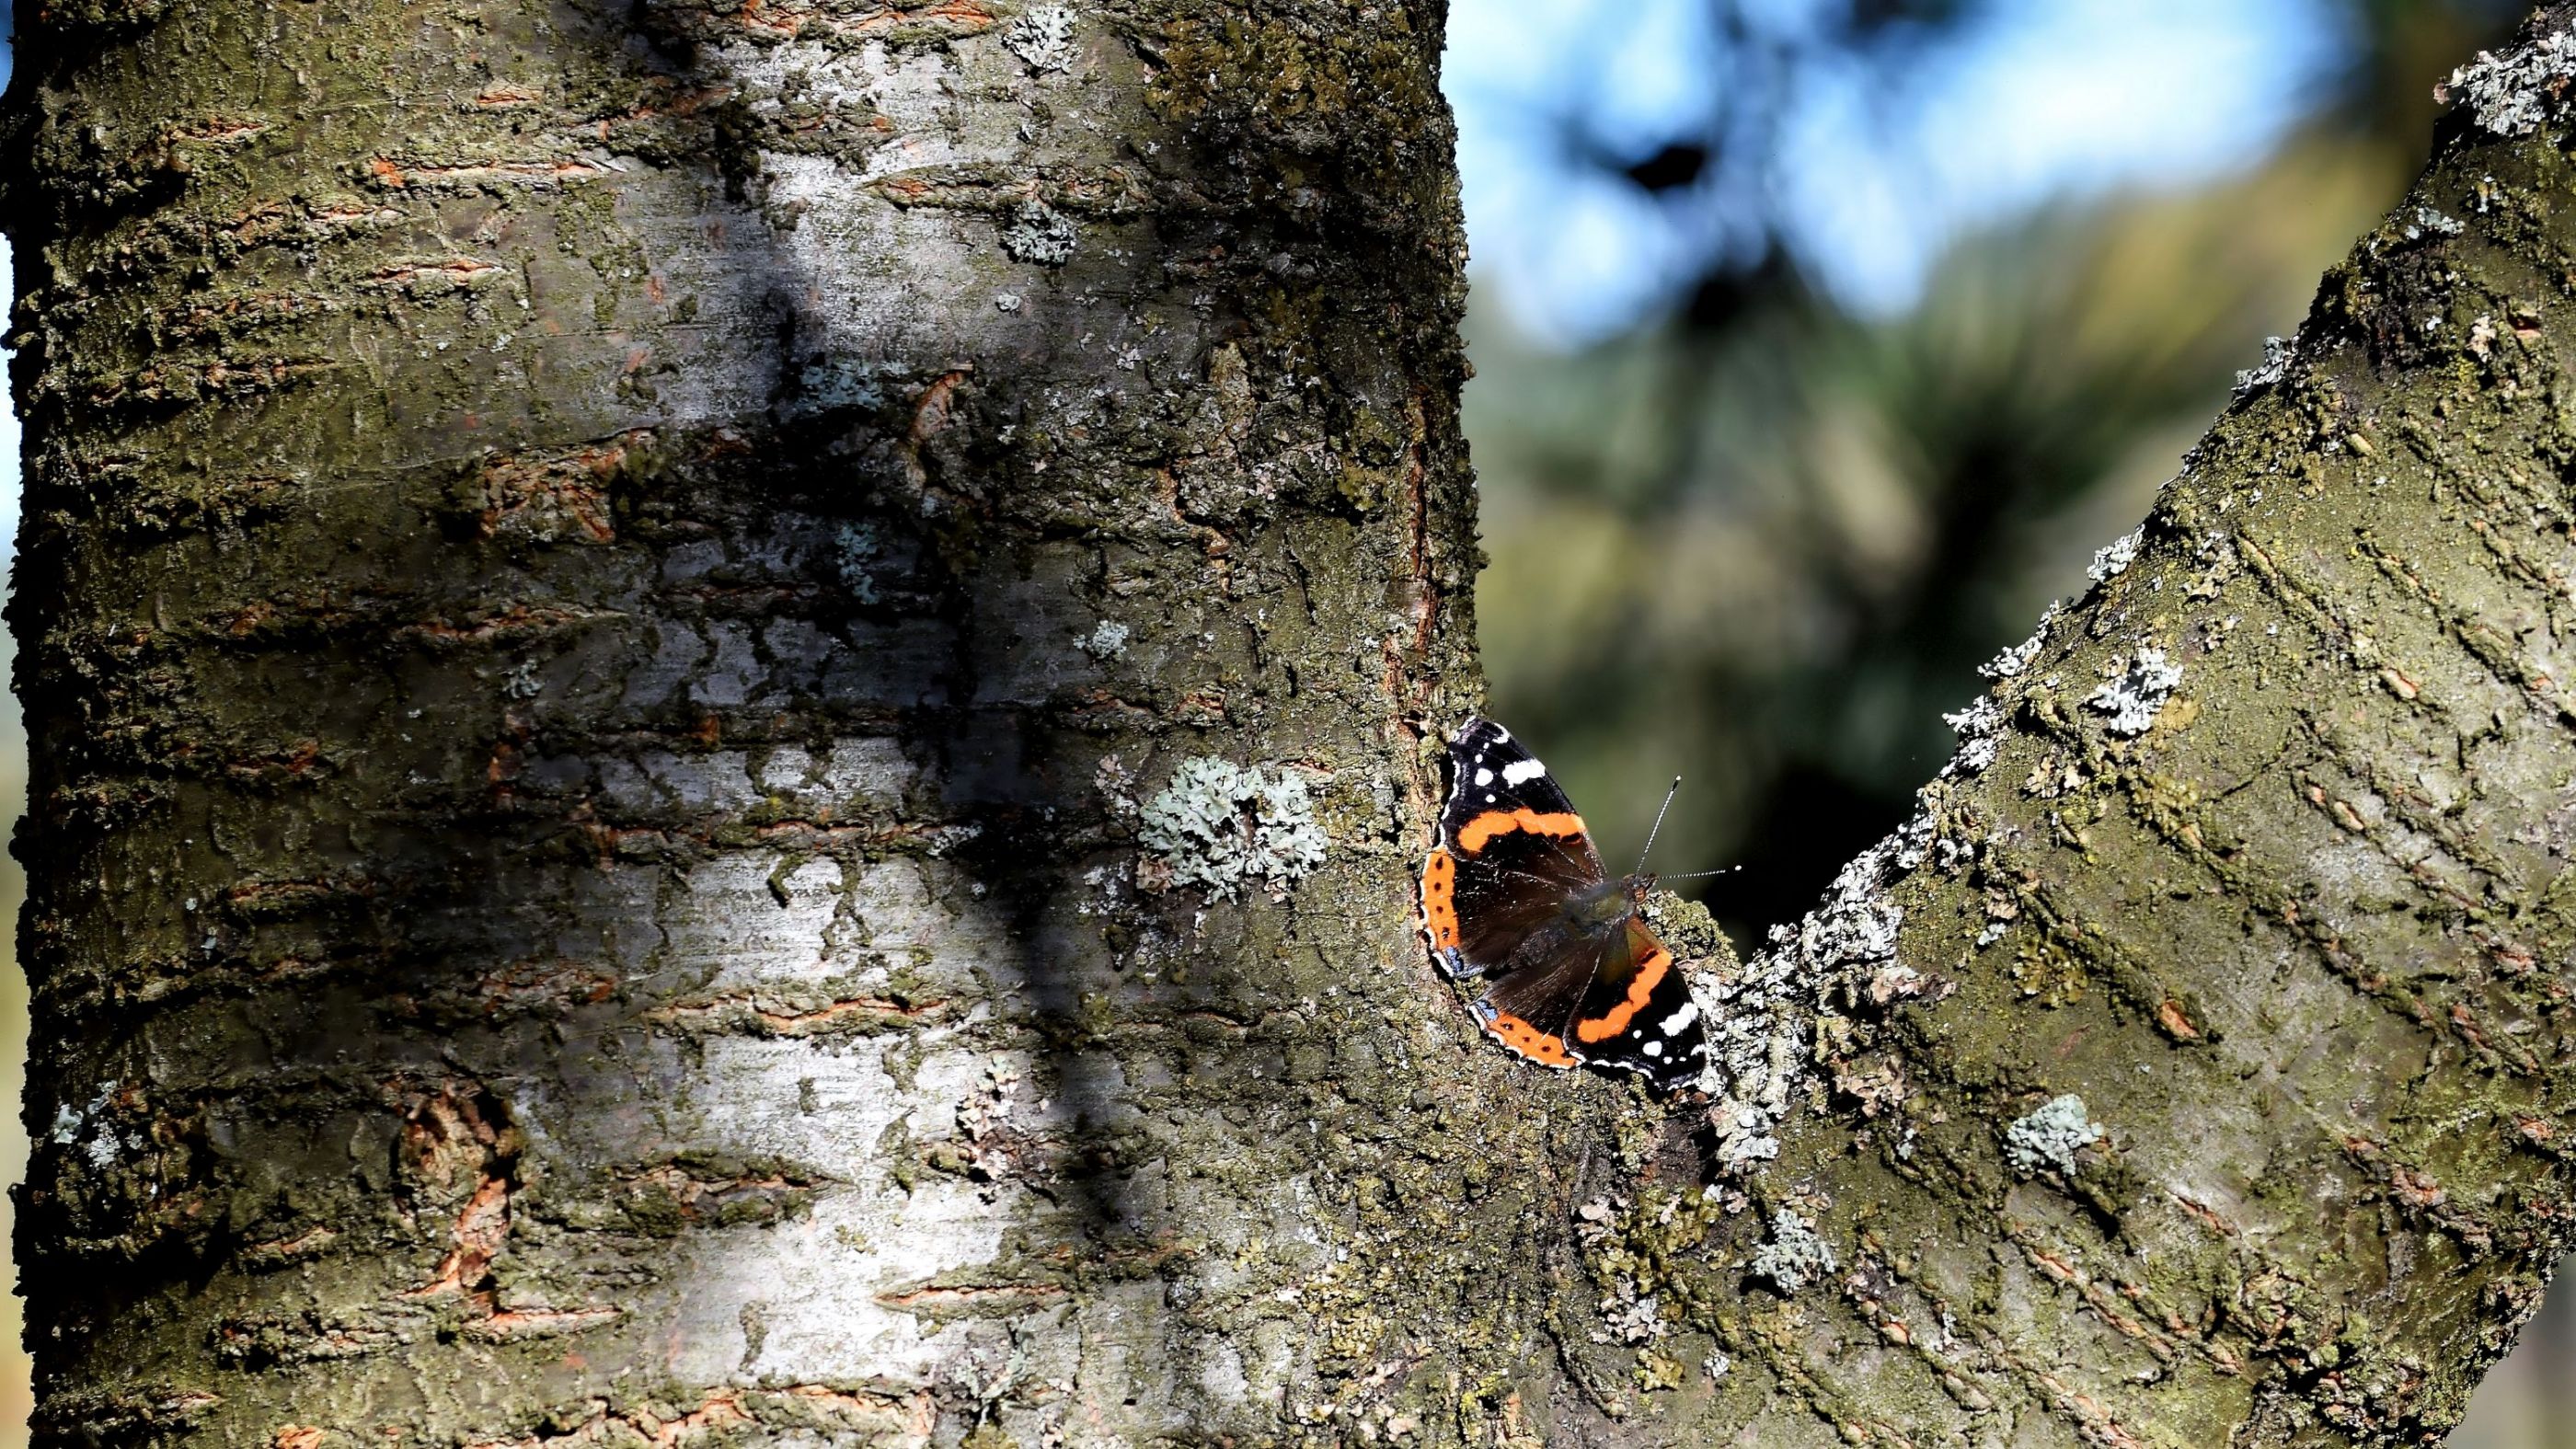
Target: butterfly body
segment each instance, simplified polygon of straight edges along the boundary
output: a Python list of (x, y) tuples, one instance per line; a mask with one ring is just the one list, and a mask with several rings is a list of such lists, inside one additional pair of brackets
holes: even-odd
[(1522, 1058), (1558, 1070), (1584, 1063), (1643, 1074), (1659, 1089), (1674, 1090), (1696, 1081), (1706, 1056), (1704, 1035), (1688, 987), (1670, 952), (1644, 922), (1641, 910), (1657, 879), (1649, 873), (1609, 878), (1581, 820), (1553, 778), (1501, 725), (1471, 717), (1450, 741), (1451, 786), (1440, 824), (1440, 842), (1425, 860), (1420, 881), (1424, 926), (1436, 962), (1452, 977), (1484, 985), (1474, 1010), (1484, 1030)]

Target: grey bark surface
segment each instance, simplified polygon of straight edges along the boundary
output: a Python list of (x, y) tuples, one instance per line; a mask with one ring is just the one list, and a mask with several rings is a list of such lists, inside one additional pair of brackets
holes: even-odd
[(2293, 1444), (2433, 1439), (2533, 1303), (2564, 1232), (2576, 698), (2566, 691), (2576, 174), (2555, 135), (2572, 65), (2546, 43), (2480, 75), (2416, 193), (2330, 277), (2292, 358), (2230, 411), (2088, 595), (2005, 661), (1918, 818), (1749, 963), (1669, 902), (1721, 1049), (1705, 1095), (1662, 1104), (1624, 1081), (1536, 1072), (1491, 1049), (1425, 961), (1410, 916), (1444, 733), (1474, 702), (1472, 493), (1456, 425), (1460, 245), (1436, 6), (448, 0), (93, 0), (28, 15), (7, 118), (29, 498), (13, 613), (34, 752), (22, 945), (37, 999), (22, 1250), (45, 1444), (1644, 1443)]
[[(42, 1004), (25, 1236), (47, 1442), (646, 1441), (1172, 1432), (1270, 1420), (1285, 1383), (1319, 1383), (1289, 1287), (1334, 1270), (1343, 1226), (1384, 1208), (1359, 1170), (1402, 1119), (1413, 1053), (1470, 1054), (1410, 971), (1404, 868), (1428, 783), (1418, 746), (1464, 656), (1469, 537), (1455, 422), (1458, 233), (1433, 11), (1240, 13), (1204, 6), (202, 4), (30, 17), (14, 100), (30, 517), (17, 592), (39, 784), (22, 850), (44, 878), (24, 935)], [(1255, 770), (1271, 795), (1219, 800), (1211, 851), (1275, 805), (1331, 839), (1326, 859), (1235, 857), (1232, 902), (1139, 871), (1140, 815), (1193, 759)]]

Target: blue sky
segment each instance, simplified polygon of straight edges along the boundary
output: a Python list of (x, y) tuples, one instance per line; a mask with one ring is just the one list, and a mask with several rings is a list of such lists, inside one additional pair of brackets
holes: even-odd
[[(2342, 56), (2335, 10), (2314, 0), (1998, 0), (1987, 14), (1888, 85), (1856, 72), (1820, 76), (1789, 126), (1786, 213), (1802, 258), (1839, 298), (1866, 312), (1902, 310), (1946, 242), (1962, 231), (2057, 197), (2192, 180), (2257, 158), (2312, 102)], [(1639, 156), (1690, 128), (1709, 67), (1705, 0), (1453, 0), (1444, 85), (1457, 112), (1473, 277), (1539, 336), (1573, 342), (1618, 327), (1670, 296), (1717, 219), (1656, 204), (1622, 179), (1574, 161), (1551, 130), (1559, 117), (1580, 113), (1603, 140)], [(1768, 12), (1794, 20), (1808, 0), (1761, 0)]]

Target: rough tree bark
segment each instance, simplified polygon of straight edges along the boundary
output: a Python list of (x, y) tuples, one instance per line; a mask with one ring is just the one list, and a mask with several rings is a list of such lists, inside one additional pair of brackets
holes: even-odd
[(2084, 599), (2003, 660), (1921, 815), (1749, 964), (1669, 902), (1723, 1046), (1707, 1099), (1660, 1104), (1625, 1082), (1524, 1069), (1486, 1045), (1424, 960), (1408, 918), (1444, 731), (1474, 701), (1472, 496), (1455, 421), (1460, 243), (1437, 66), (1439, 5), (581, 0), (85, 0), (28, 14), (8, 120), (29, 499), (14, 609), (34, 751), (23, 947), (38, 1001), (22, 1232), (44, 1442), (274, 1445), (1205, 1441), (2277, 1444), (2433, 1437), (2536, 1299), (2566, 1218), (2576, 707), (2563, 654), (2576, 521), (2576, 183), (2556, 111), (2576, 45), (2550, 38), (2476, 73), (2419, 190), (2331, 276), (2294, 352), (2250, 386)]

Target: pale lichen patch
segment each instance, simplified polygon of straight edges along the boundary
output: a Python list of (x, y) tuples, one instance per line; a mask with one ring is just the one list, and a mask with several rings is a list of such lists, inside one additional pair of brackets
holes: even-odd
[(1050, 3), (1035, 7), (1018, 16), (1003, 34), (1003, 45), (1033, 70), (1042, 73), (1068, 69), (1075, 57), (1071, 40), (1074, 18), (1070, 7)]
[(1981, 697), (1961, 711), (1944, 714), (1943, 719), (1959, 739), (1958, 750), (1942, 773), (1952, 776), (1979, 774), (1995, 761), (2003, 736), (2006, 719), (2003, 709), (1990, 697)]
[(2296, 356), (2296, 339), (2273, 336), (2265, 338), (2263, 359), (2256, 367), (2239, 370), (2234, 381), (2233, 394), (2239, 398), (2282, 381)]
[(2467, 104), (2480, 127), (2502, 136), (2528, 136), (2564, 110), (2563, 102), (2570, 80), (2576, 80), (2576, 32), (2558, 29), (2530, 45), (2502, 53), (2481, 52), (2475, 60), (2454, 70), (2435, 92), (2437, 101)]
[(1242, 767), (1217, 757), (1199, 756), (1182, 762), (1165, 788), (1142, 807), (1139, 839), (1167, 872), (1171, 885), (1203, 887), (1217, 898), (1233, 898), (1248, 880), (1282, 888), (1323, 863), (1327, 841), (1303, 777), (1285, 769), (1275, 777), (1256, 767)]
[(2049, 627), (2058, 615), (2060, 604), (2053, 600), (2041, 617), (2032, 634), (2020, 644), (2008, 647), (1979, 668), (1979, 673), (1988, 679), (2001, 680), (2018, 677), (2034, 662), (2045, 641)]
[(1838, 1265), (1832, 1246), (1816, 1232), (1813, 1225), (1791, 1208), (1778, 1208), (1772, 1219), (1770, 1238), (1756, 1248), (1747, 1269), (1755, 1277), (1767, 1279), (1785, 1295), (1798, 1294), (1810, 1283), (1834, 1272)]
[(2113, 734), (2131, 738), (2147, 732), (2183, 676), (2180, 667), (2170, 662), (2163, 649), (2142, 646), (2124, 663), (2116, 663), (2107, 670), (2105, 682), (2086, 700), (2089, 707), (2110, 717), (2105, 726)]
[(844, 522), (838, 528), (834, 536), (832, 556), (836, 574), (853, 599), (862, 604), (875, 604), (881, 597), (873, 574), (883, 545), (873, 525), (857, 522)]
[(1124, 624), (1102, 619), (1090, 633), (1078, 640), (1078, 646), (1095, 659), (1103, 662), (1124, 655), (1131, 633), (1129, 627)]
[(2097, 584), (2107, 582), (2125, 572), (2135, 560), (2143, 539), (2143, 524), (2096, 552), (2086, 571), (2088, 579)]
[(1735, 971), (1693, 982), (1709, 1045), (1709, 1063), (1699, 1085), (1714, 1101), (1709, 1120), (1719, 1139), (1716, 1156), (1722, 1169), (1739, 1172), (1778, 1154), (1775, 1126), (1787, 1114), (1798, 1084), (1808, 1077), (1808, 1029), (1817, 1002), (1858, 993), (1881, 968), (1893, 961), (1905, 913), (1889, 890), (1921, 856), (1928, 813), (1852, 861), (1838, 876), (1824, 903), (1795, 926), (1773, 926), (1767, 947)]
[(1073, 221), (1040, 199), (1032, 198), (1022, 202), (1002, 237), (1002, 247), (1013, 259), (1044, 266), (1061, 266), (1070, 260), (1075, 248), (1077, 234)]
[(2431, 206), (2418, 205), (2414, 210), (2412, 222), (2404, 228), (2408, 240), (2416, 240), (2426, 233), (2448, 236), (2462, 234), (2464, 224)]
[(2090, 1119), (2085, 1103), (2075, 1094), (2061, 1094), (2009, 1125), (2005, 1133), (2005, 1156), (2011, 1168), (2027, 1177), (2048, 1169), (2065, 1175), (2073, 1172), (2076, 1152), (2103, 1139), (2106, 1130)]

